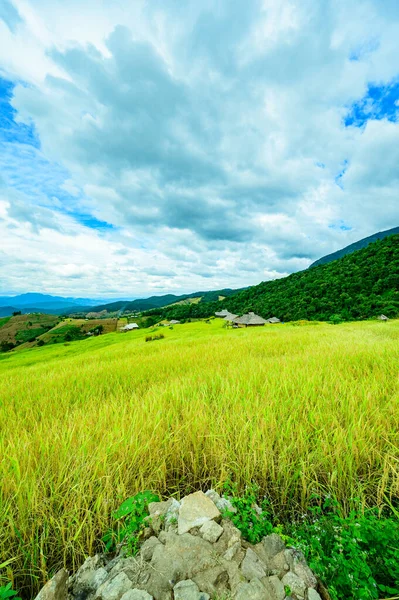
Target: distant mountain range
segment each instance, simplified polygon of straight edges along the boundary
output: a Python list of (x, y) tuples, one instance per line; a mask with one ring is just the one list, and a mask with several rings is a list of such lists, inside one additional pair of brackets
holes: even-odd
[(54, 296), (46, 294), (36, 293), (26, 293), (21, 295), (11, 296), (0, 296), (0, 316), (8, 316), (17, 311), (24, 313), (43, 312), (49, 314), (58, 314), (64, 311), (84, 305), (95, 305), (98, 301), (85, 298), (77, 298)]
[[(194, 304), (204, 306), (205, 303), (214, 302), (246, 291), (251, 297), (252, 293), (246, 290), (257, 290), (259, 286), (253, 286), (249, 288), (232, 289), (228, 288), (212, 291), (201, 291), (180, 295), (169, 294), (129, 300), (120, 300), (98, 304), (98, 300), (83, 298), (64, 297), (38, 293), (29, 293), (13, 296), (0, 296), (0, 317), (11, 315), (13, 312), (20, 311), (25, 314), (41, 312), (49, 314), (61, 314), (65, 315), (76, 314), (98, 313), (104, 311), (110, 313), (127, 311), (132, 312), (139, 312), (180, 305)], [(320, 258), (308, 267), (311, 269), (334, 261), (368, 246), (374, 242), (399, 233), (399, 226), (389, 230), (383, 231), (358, 241), (338, 251)]]
[(120, 301), (88, 307), (80, 307), (68, 310), (68, 314), (73, 314), (79, 312), (100, 312), (105, 310), (109, 313), (122, 311), (139, 312), (176, 304), (202, 303), (216, 301), (220, 298), (225, 298), (230, 296), (235, 293), (240, 291), (244, 288), (234, 290), (229, 288), (212, 291), (200, 291), (189, 294), (178, 295), (170, 294), (159, 296), (152, 296), (148, 298), (141, 299), (137, 299), (130, 301)]
[(349, 254), (356, 251), (366, 247), (371, 243), (372, 243), (379, 239), (383, 239), (391, 235), (398, 234), (399, 232), (399, 226), (391, 229), (376, 233), (368, 237), (362, 239), (345, 247), (342, 249), (330, 254), (323, 257), (311, 264), (309, 268), (310, 268), (331, 262)]

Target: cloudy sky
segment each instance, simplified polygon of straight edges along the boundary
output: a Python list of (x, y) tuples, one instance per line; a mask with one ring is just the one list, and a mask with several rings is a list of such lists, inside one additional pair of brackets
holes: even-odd
[(372, 233), (399, 225), (399, 1), (395, 0), (127, 0), (0, 0), (0, 293), (33, 291), (108, 298), (246, 286), (306, 268), (315, 259)]

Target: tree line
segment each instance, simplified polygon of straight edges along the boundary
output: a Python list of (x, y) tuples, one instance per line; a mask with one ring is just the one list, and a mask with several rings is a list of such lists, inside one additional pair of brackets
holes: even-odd
[(264, 282), (239, 292), (222, 301), (172, 306), (150, 310), (146, 314), (160, 318), (184, 320), (192, 318), (205, 318), (213, 315), (215, 311), (225, 308), (237, 315), (253, 311), (265, 318), (275, 316), (284, 321), (291, 321), (304, 319), (327, 321), (332, 319), (345, 321), (369, 319), (383, 313), (390, 318), (399, 316), (399, 235), (394, 235), (377, 241), (362, 249), (327, 264), (320, 265), (273, 281)]

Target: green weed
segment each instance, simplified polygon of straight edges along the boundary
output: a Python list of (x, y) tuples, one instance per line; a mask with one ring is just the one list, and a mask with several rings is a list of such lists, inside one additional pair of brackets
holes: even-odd
[(145, 491), (137, 494), (124, 501), (117, 511), (113, 513), (112, 518), (118, 523), (112, 528), (102, 537), (106, 552), (111, 552), (115, 550), (116, 546), (123, 543), (126, 547), (127, 555), (135, 555), (139, 549), (140, 541), (140, 533), (144, 527), (144, 519), (149, 515), (148, 508), (148, 503), (160, 501), (158, 496), (149, 491)]
[(0, 600), (20, 600), (22, 599), (18, 596), (16, 591), (12, 590), (12, 585), (13, 584), (9, 583), (8, 584), (4, 586), (0, 586)]

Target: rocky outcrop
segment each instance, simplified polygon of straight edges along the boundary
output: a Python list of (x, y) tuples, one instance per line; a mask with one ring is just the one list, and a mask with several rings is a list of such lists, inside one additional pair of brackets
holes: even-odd
[(268, 535), (258, 544), (252, 545), (242, 539), (240, 531), (228, 519), (222, 519), (221, 513), (226, 507), (226, 501), (213, 491), (206, 493), (197, 492), (186, 497), (179, 503), (175, 499), (151, 504), (144, 534), (145, 540), (138, 555), (134, 557), (125, 556), (123, 546), (116, 556), (100, 555), (89, 558), (66, 583), (65, 572), (60, 572), (41, 591), (37, 600), (235, 600), (321, 600), (316, 579), (300, 552), (292, 548), (287, 548), (277, 534)]

